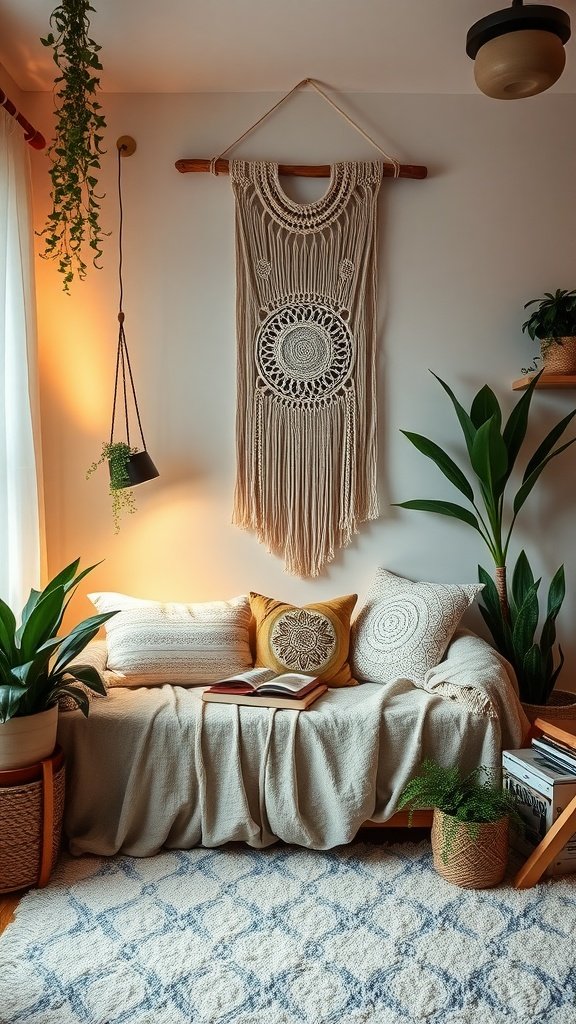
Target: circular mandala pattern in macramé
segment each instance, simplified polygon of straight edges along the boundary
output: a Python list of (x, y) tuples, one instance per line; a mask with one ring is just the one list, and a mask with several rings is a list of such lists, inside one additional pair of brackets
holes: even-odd
[(261, 378), (280, 397), (301, 401), (310, 401), (327, 398), (343, 385), (350, 375), (353, 358), (353, 341), (350, 328), (336, 312), (325, 305), (313, 303), (296, 303), (274, 311), (261, 326), (256, 343), (256, 361)]
[(309, 672), (321, 671), (330, 661), (336, 648), (337, 640), (335, 629), (329, 618), (316, 611), (310, 611), (302, 609), (295, 609), (282, 614), (274, 624), (270, 636), (270, 647), (276, 659), (288, 669)]

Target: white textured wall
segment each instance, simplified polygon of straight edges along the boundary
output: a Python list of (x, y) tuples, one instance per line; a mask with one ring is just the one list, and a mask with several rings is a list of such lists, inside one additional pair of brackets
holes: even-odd
[[(456, 454), (462, 449), (455, 418), (428, 366), (448, 380), (466, 401), (487, 381), (509, 410), (514, 400), (509, 383), (531, 359), (532, 347), (520, 332), (524, 302), (548, 289), (576, 286), (575, 134), (576, 96), (550, 95), (504, 104), (479, 96), (353, 95), (345, 103), (378, 139), (405, 160), (429, 165), (429, 180), (385, 182), (381, 200), (379, 386), (381, 519), (367, 526), (316, 582), (294, 579), (250, 535), (230, 526), (233, 490), (235, 375), (233, 202), (228, 178), (177, 174), (173, 162), (181, 156), (210, 156), (220, 151), (277, 98), (269, 94), (105, 96), (109, 149), (103, 168), (103, 223), (115, 232), (106, 243), (105, 268), (63, 297), (55, 266), (38, 261), (49, 560), (52, 571), (79, 553), (85, 562), (106, 559), (90, 581), (93, 588), (122, 590), (142, 596), (191, 600), (227, 596), (251, 589), (302, 602), (353, 591), (363, 595), (377, 564), (422, 580), (475, 581), (478, 560), (489, 567), (489, 557), (476, 534), (456, 522), (391, 508), (390, 502), (415, 497), (456, 497), (449, 485), (398, 433), (401, 427), (429, 434)], [(138, 152), (124, 163), (126, 328), (149, 449), (161, 472), (160, 478), (135, 490), (139, 512), (114, 536), (104, 471), (87, 483), (84, 474), (108, 433), (117, 327), (115, 139), (124, 132), (136, 136)], [(559, 626), (570, 663), (562, 681), (568, 686), (576, 661), (572, 624), (575, 616), (576, 549), (573, 542), (575, 453), (548, 469), (520, 522), (517, 538), (546, 579), (565, 560), (569, 592)], [(372, 149), (315, 94), (298, 95), (241, 147), (240, 155), (306, 163), (373, 156)], [(573, 406), (576, 392), (540, 392), (535, 397), (532, 421), (533, 441)], [(35, 154), (37, 216), (40, 225), (48, 202), (45, 158)], [(317, 197), (327, 182), (290, 180), (285, 187), (300, 199)], [(29, 108), (49, 132), (49, 96), (30, 97)], [(78, 600), (77, 612), (84, 615), (89, 606)]]

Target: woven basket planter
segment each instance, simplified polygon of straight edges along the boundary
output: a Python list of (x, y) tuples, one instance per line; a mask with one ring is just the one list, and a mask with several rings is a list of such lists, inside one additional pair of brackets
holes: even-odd
[(576, 693), (555, 689), (550, 696), (549, 701), (546, 705), (540, 705), (522, 702), (524, 712), (531, 723), (535, 722), (537, 718), (543, 718), (551, 721), (572, 720), (576, 720)]
[[(508, 857), (509, 822), (507, 816), (496, 822), (479, 824), (472, 834), (468, 825), (457, 820), (435, 808), (431, 835), (434, 864), (435, 868), (447, 881), (464, 888), (482, 889), (494, 886), (501, 882), (505, 873)], [(447, 822), (456, 823), (456, 830), (449, 847), (445, 861), (442, 855), (445, 845), (445, 834), (444, 829)]]
[(22, 769), (0, 772), (0, 893), (5, 893), (33, 886), (43, 887), (47, 883), (60, 851), (65, 790), (65, 770), (63, 753), (59, 750), (50, 758), (41, 763)]
[(545, 342), (541, 346), (541, 353), (544, 372), (550, 374), (576, 374), (576, 337), (570, 336)]

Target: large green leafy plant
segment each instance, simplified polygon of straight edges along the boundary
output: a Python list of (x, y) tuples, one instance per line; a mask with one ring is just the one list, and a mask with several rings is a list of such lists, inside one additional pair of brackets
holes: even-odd
[(436, 377), (452, 402), (464, 437), (471, 480), (446, 452), (433, 441), (419, 434), (402, 431), (415, 447), (432, 461), (466, 499), (470, 508), (449, 501), (417, 499), (400, 503), (401, 507), (436, 513), (460, 520), (479, 533), (491, 554), (495, 569), (495, 580), (479, 565), (479, 579), (484, 585), (480, 610), (498, 650), (512, 663), (517, 676), (522, 700), (534, 703), (547, 703), (565, 659), (559, 647), (559, 664), (555, 665), (556, 620), (565, 595), (564, 566), (558, 569), (551, 582), (547, 597), (545, 618), (538, 641), (536, 635), (540, 619), (539, 597), (540, 579), (536, 580), (524, 551), (520, 552), (514, 568), (510, 587), (507, 578), (507, 559), (511, 539), (518, 515), (547, 464), (574, 443), (574, 438), (562, 444), (557, 443), (576, 413), (575, 409), (553, 427), (526, 463), (521, 483), (508, 506), (506, 499), (508, 486), (526, 435), (531, 399), (538, 380), (537, 374), (514, 407), (505, 425), (498, 399), (488, 386), (483, 386), (474, 399), (468, 413), (445, 382)]
[(86, 276), (85, 246), (89, 246), (94, 266), (102, 254), (102, 232), (99, 224), (100, 198), (96, 190), (105, 123), (101, 105), (96, 99), (99, 86), (98, 71), (103, 70), (98, 55), (101, 48), (89, 35), (90, 26), (89, 15), (94, 9), (87, 0), (63, 0), (54, 10), (50, 18), (51, 31), (41, 40), (42, 44), (53, 49), (53, 58), (61, 74), (55, 79), (55, 137), (49, 148), (52, 208), (41, 234), (45, 241), (44, 257), (57, 259), (59, 272), (63, 275), (63, 288), (68, 293), (75, 272), (82, 281)]
[(55, 704), (61, 695), (71, 697), (84, 714), (88, 715), (89, 701), (85, 691), (75, 684), (79, 682), (89, 689), (103, 695), (107, 692), (95, 667), (74, 663), (86, 646), (96, 635), (101, 627), (115, 612), (96, 615), (81, 622), (69, 634), (58, 636), (65, 611), (79, 583), (95, 566), (78, 573), (79, 559), (64, 569), (40, 592), (33, 589), (24, 608), (19, 626), (11, 609), (4, 601), (0, 600), (0, 724), (14, 717), (28, 716), (45, 710)]
[(415, 811), (421, 809), (436, 808), (449, 816), (443, 823), (442, 859), (446, 862), (460, 824), (465, 822), (472, 837), (476, 839), (482, 823), (496, 822), (506, 816), (512, 819), (518, 828), (522, 828), (522, 821), (516, 809), (512, 796), (494, 783), (494, 773), (482, 765), (465, 775), (458, 766), (446, 767), (429, 758), (421, 763), (420, 773), (409, 780), (399, 799), (398, 809), (409, 807), (409, 824)]
[(564, 337), (576, 335), (576, 290), (570, 290), (557, 289), (555, 293), (546, 293), (542, 299), (534, 299), (525, 304), (525, 310), (533, 305), (538, 304), (536, 308), (522, 326), (523, 332), (527, 332), (532, 340), (537, 338), (548, 345)]

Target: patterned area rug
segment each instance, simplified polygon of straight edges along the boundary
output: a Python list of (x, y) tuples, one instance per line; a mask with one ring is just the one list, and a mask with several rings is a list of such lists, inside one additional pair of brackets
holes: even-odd
[(168, 853), (148, 859), (65, 858), (48, 889), (29, 893), (0, 941), (0, 1018), (3, 1024), (323, 1024), (514, 1024), (574, 1024), (576, 1020), (576, 879), (559, 880), (521, 893), (507, 886), (482, 893), (455, 889), (433, 872), (428, 843), (389, 846), (355, 845), (324, 853), (278, 847), (256, 852), (245, 847)]

